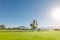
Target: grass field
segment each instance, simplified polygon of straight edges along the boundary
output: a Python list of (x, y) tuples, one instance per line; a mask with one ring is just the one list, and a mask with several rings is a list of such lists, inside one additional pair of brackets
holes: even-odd
[(0, 40), (60, 40), (60, 31), (45, 31), (35, 32), (31, 32), (27, 31), (29, 32), (25, 31), (26, 32), (22, 31), (24, 32), (20, 31), (0, 31)]

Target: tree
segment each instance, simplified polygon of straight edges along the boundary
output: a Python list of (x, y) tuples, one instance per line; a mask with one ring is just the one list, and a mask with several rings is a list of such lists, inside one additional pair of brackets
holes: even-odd
[(37, 20), (33, 20), (33, 21), (30, 25), (33, 32), (37, 27), (39, 25), (37, 24)]
[(0, 29), (3, 30), (1, 29), (5, 29), (5, 25), (0, 25)]

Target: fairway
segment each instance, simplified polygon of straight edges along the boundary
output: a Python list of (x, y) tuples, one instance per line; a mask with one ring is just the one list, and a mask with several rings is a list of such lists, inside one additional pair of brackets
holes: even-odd
[(0, 31), (0, 40), (60, 40), (60, 31), (46, 31), (34, 32), (26, 32), (14, 31)]

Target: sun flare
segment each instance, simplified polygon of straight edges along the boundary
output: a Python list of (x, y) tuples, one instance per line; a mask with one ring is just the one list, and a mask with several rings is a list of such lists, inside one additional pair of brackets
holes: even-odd
[(52, 10), (52, 14), (53, 18), (58, 19), (60, 19), (60, 7), (57, 7)]

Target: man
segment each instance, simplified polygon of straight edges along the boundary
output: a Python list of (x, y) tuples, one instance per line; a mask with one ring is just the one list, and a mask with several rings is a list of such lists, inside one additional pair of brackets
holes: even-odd
[(37, 27), (38, 25), (36, 20), (32, 20), (34, 21), (30, 24), (32, 31), (34, 31)]

